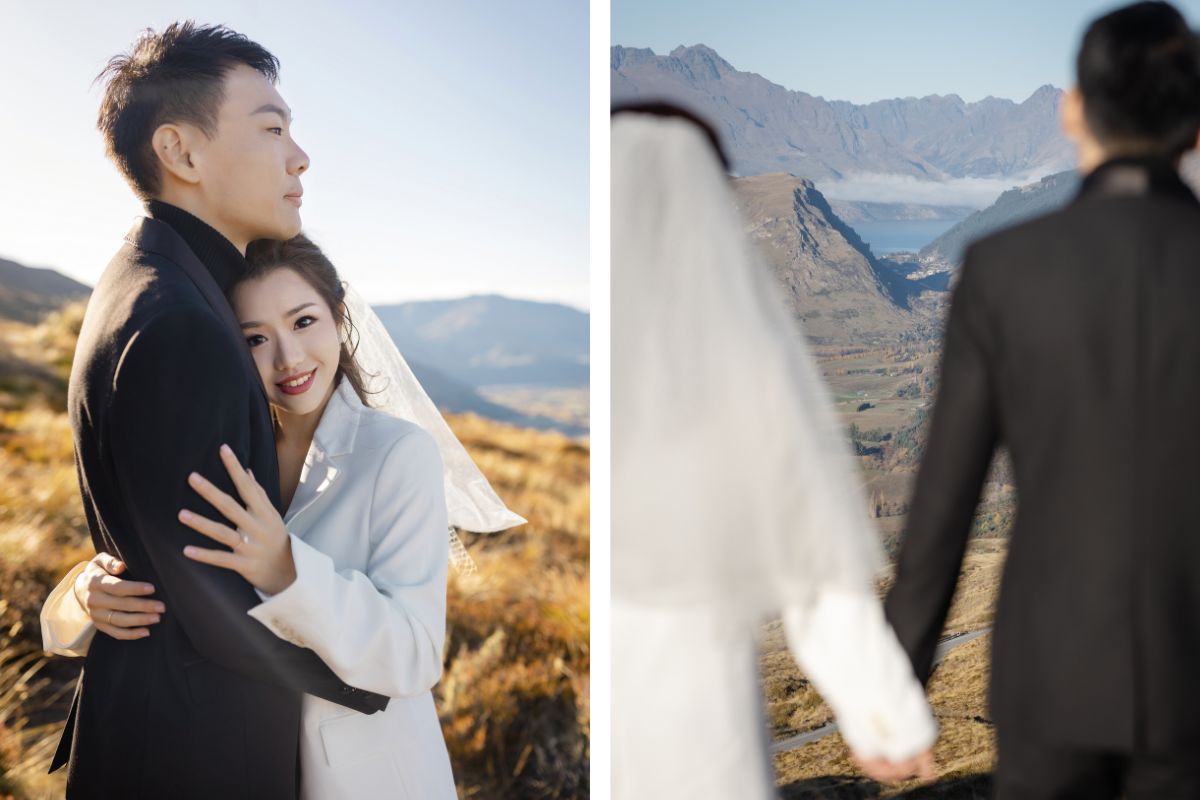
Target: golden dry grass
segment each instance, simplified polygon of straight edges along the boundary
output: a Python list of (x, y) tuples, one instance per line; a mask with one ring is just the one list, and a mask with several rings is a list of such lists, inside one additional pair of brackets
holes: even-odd
[[(480, 570), (476, 577), (450, 581), (445, 673), (435, 692), (461, 795), (482, 798), (566, 798), (588, 796), (589, 727), (589, 447), (555, 434), (512, 428), (465, 414), (449, 421), (500, 495), (528, 524), (500, 534), (463, 537)], [(65, 771), (48, 776), (44, 773), (58, 739), (80, 661), (42, 655), (37, 613), (50, 588), (71, 565), (93, 555), (79, 495), (65, 406), (65, 387), (81, 309), (67, 309), (38, 326), (0, 325), (0, 500), (0, 722), (0, 798), (61, 798)]]
[(479, 566), (479, 575), (451, 583), (449, 603), (448, 667), (438, 692), (444, 728), (463, 797), (553, 798), (586, 796), (588, 789), (589, 731), (589, 451), (586, 445), (559, 435), (501, 426), (471, 415), (451, 417), (451, 425), (508, 506), (527, 517), (529, 524), (498, 535), (468, 537), (468, 545)]

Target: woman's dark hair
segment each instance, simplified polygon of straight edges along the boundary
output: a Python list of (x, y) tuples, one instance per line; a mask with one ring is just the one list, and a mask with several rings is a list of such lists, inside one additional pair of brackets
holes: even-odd
[(1088, 127), (1102, 145), (1126, 144), (1144, 152), (1175, 158), (1195, 145), (1200, 128), (1200, 43), (1180, 13), (1167, 2), (1141, 2), (1118, 9), (1092, 22), (1084, 36), (1077, 58), (1077, 76)]
[(93, 83), (106, 83), (97, 121), (107, 153), (141, 199), (148, 200), (161, 190), (161, 181), (151, 139), (156, 128), (167, 123), (190, 123), (201, 129), (210, 139), (216, 134), (218, 111), (224, 99), (224, 80), (228, 72), (239, 64), (250, 66), (274, 83), (278, 80), (279, 63), (275, 56), (256, 43), (222, 25), (202, 26), (191, 20), (173, 23), (161, 32), (146, 28), (129, 52), (112, 57)]
[(649, 114), (666, 118), (677, 118), (685, 120), (697, 126), (709, 141), (715, 154), (719, 159), (725, 172), (729, 172), (730, 164), (715, 128), (707, 121), (690, 110), (671, 103), (660, 101), (641, 102), (621, 104), (613, 107), (610, 113), (610, 118), (623, 113), (638, 113)]
[(344, 304), (345, 288), (334, 266), (317, 245), (302, 234), (287, 240), (255, 240), (248, 245), (246, 256), (250, 269), (235, 285), (247, 280), (259, 279), (280, 268), (291, 268), (316, 290), (331, 310), (335, 322), (343, 334), (338, 366), (340, 375), (349, 382), (364, 405), (369, 405), (363, 373), (355, 360), (359, 340), (358, 333)]

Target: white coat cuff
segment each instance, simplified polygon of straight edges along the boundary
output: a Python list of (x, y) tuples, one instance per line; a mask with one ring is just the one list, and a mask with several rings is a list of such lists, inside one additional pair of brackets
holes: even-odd
[(839, 729), (850, 748), (862, 758), (882, 758), (892, 761), (904, 760), (933, 746), (938, 732), (923, 689), (913, 673), (910, 662), (885, 618), (879, 600), (869, 591), (857, 592), (828, 590), (821, 593), (809, 608), (787, 608), (783, 615), (785, 630), (793, 655), (836, 715)]
[(331, 558), (289, 532), (296, 578), (288, 587), (276, 594), (272, 595), (255, 590), (264, 601), (246, 612), (271, 630), (276, 636), (298, 646), (310, 647), (296, 629), (311, 619), (312, 614), (320, 615), (320, 610), (311, 607), (312, 600), (320, 594), (313, 589), (323, 576), (336, 571)]
[(77, 657), (85, 655), (96, 632), (96, 628), (87, 612), (79, 602), (74, 592), (74, 583), (77, 577), (87, 566), (89, 562), (81, 562), (72, 568), (48, 596), (43, 606), (40, 618), (44, 651), (52, 654)]

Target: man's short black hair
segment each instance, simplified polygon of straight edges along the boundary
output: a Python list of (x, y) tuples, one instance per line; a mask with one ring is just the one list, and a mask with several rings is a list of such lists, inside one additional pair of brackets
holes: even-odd
[(190, 123), (200, 128), (210, 138), (216, 134), (218, 112), (224, 97), (225, 74), (240, 63), (252, 67), (274, 83), (278, 80), (279, 62), (267, 49), (222, 25), (202, 26), (190, 20), (173, 23), (161, 32), (145, 29), (130, 52), (113, 57), (95, 80), (107, 82), (97, 121), (107, 152), (140, 198), (147, 201), (161, 190), (161, 181), (151, 139), (158, 126), (168, 123)]
[(1200, 127), (1200, 47), (1196, 36), (1180, 13), (1167, 2), (1140, 2), (1116, 10), (1094, 21), (1087, 29), (1077, 57), (1077, 76), (1088, 127), (1102, 145), (1126, 144), (1134, 148), (1174, 158), (1195, 145)]

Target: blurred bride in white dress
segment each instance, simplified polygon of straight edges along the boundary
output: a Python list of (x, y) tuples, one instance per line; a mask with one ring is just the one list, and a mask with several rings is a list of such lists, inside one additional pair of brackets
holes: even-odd
[(616, 112), (612, 124), (612, 644), (613, 797), (618, 798), (766, 798), (774, 795), (757, 665), (756, 630), (765, 619), (782, 613), (790, 650), (832, 709), (859, 764), (876, 779), (933, 778), (932, 747), (937, 730), (920, 684), (882, 613), (872, 582), (882, 560), (844, 435), (837, 428), (826, 389), (804, 346), (800, 329), (776, 297), (768, 271), (751, 255), (712, 133), (690, 115), (663, 106)]

